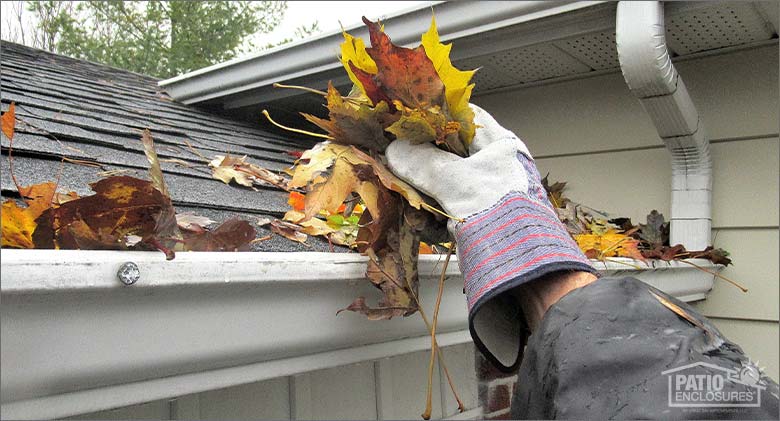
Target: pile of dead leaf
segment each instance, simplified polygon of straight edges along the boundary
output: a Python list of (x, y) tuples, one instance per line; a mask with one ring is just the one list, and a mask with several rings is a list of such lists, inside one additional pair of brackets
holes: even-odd
[(700, 258), (707, 259), (717, 264), (730, 265), (727, 251), (710, 247), (700, 251), (687, 251), (682, 244), (669, 245), (669, 222), (665, 221), (664, 216), (655, 210), (647, 214), (646, 223), (634, 225), (629, 218), (615, 218), (589, 207), (576, 203), (564, 196), (566, 182), (558, 182), (550, 184), (546, 175), (542, 183), (560, 219), (588, 258), (604, 261), (611, 257), (625, 257), (643, 261), (650, 259), (658, 259), (666, 261)]
[(304, 152), (289, 173), (290, 204), (294, 207), (284, 217), (285, 221), (300, 227), (299, 233), (325, 236), (333, 243), (353, 247), (370, 258), (365, 276), (382, 292), (382, 297), (375, 306), (368, 305), (363, 297), (359, 297), (345, 309), (360, 312), (374, 320), (411, 315), (419, 309), (417, 263), (419, 251), (430, 252), (438, 244), (447, 242), (446, 215), (430, 204), (411, 186), (393, 175), (387, 168), (384, 153), (388, 144), (400, 136), (417, 143), (429, 142), (464, 157), (476, 132), (469, 100), (474, 85), (469, 83), (474, 72), (455, 69), (449, 58), (451, 46), (440, 43), (434, 20), (416, 48), (394, 46), (381, 24), (362, 18), (370, 33), (370, 48), (362, 40), (344, 32), (340, 59), (354, 87), (349, 95), (343, 97), (330, 83), (327, 92), (321, 92), (327, 101), (328, 119), (302, 114), (309, 121), (324, 130), (328, 134), (314, 134), (327, 140)]
[[(75, 192), (57, 193), (57, 183), (52, 181), (25, 187), (16, 185), (24, 206), (20, 206), (17, 201), (7, 200), (2, 205), (2, 247), (19, 248), (111, 250), (162, 250), (168, 259), (174, 258), (174, 251), (231, 251), (247, 249), (256, 236), (256, 230), (247, 220), (231, 219), (212, 229), (205, 228), (216, 223), (210, 219), (190, 214), (176, 214), (165, 183), (149, 130), (142, 134), (142, 140), (150, 166), (150, 181), (127, 176), (111, 176), (91, 184), (94, 195), (80, 197)], [(2, 117), (2, 133), (13, 141), (15, 120), (13, 103)], [(13, 161), (9, 151), (9, 163)]]

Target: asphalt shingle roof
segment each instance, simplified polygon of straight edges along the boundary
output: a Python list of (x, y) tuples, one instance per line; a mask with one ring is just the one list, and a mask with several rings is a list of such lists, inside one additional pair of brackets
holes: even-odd
[[(247, 155), (251, 162), (272, 170), (281, 170), (291, 165), (294, 159), (288, 152), (310, 148), (314, 142), (298, 139), (292, 140), (265, 131), (248, 123), (234, 120), (191, 106), (176, 103), (157, 86), (158, 79), (102, 65), (75, 59), (3, 41), (0, 45), (0, 100), (3, 112), (15, 101), (17, 122), (13, 145), (14, 174), (22, 186), (54, 180), (62, 167), (59, 191), (75, 191), (81, 195), (90, 194), (89, 183), (99, 180), (102, 173), (109, 171), (148, 179), (148, 165), (140, 138), (142, 130), (147, 128), (151, 131), (160, 158), (175, 158), (186, 162), (188, 167), (167, 162), (161, 164), (176, 212), (192, 212), (221, 222), (235, 215), (253, 221), (254, 217), (281, 217), (288, 208), (286, 191), (260, 188), (256, 191), (223, 183), (213, 178), (205, 163), (192, 149), (210, 159), (219, 154)], [(271, 240), (256, 243), (252, 248), (257, 251), (326, 251), (330, 249), (326, 241), (310, 236), (308, 247), (274, 235)], [(19, 197), (9, 172), (8, 140), (3, 136), (0, 181), (3, 197)], [(98, 166), (89, 166), (66, 161), (61, 165), (63, 156), (72, 160), (87, 161)], [(257, 228), (260, 237), (270, 234), (266, 228)]]

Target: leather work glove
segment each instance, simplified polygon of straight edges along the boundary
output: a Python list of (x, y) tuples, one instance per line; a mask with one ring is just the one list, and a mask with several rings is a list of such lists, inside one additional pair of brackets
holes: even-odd
[(511, 294), (501, 294), (517, 286), (560, 270), (596, 272), (559, 220), (548, 199), (535, 164), (525, 144), (513, 133), (499, 125), (486, 111), (472, 104), (478, 128), (466, 159), (444, 151), (429, 143), (413, 145), (409, 141), (398, 139), (389, 145), (386, 152), (389, 167), (396, 175), (436, 200), (447, 213), (466, 220), (462, 222), (449, 221), (448, 228), (456, 240), (460, 269), (464, 277), (469, 313), (469, 327), (474, 342), (483, 354), (500, 369), (510, 372), (518, 366), (528, 334), (528, 329), (519, 304)]

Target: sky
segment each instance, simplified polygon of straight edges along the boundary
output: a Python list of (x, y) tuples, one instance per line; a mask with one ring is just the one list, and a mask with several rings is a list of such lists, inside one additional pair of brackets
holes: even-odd
[(288, 37), (294, 37), (295, 29), (303, 25), (307, 26), (317, 20), (322, 33), (328, 33), (340, 29), (339, 20), (345, 28), (361, 22), (361, 16), (365, 16), (372, 20), (376, 20), (394, 12), (416, 8), (432, 3), (431, 1), (288, 1), (288, 8), (283, 21), (272, 33), (258, 37), (259, 45), (278, 42)]
[[(401, 11), (419, 7), (433, 2), (430, 1), (288, 1), (288, 7), (284, 19), (272, 33), (259, 35), (254, 38), (258, 46), (277, 43), (286, 38), (295, 38), (295, 30), (301, 26), (308, 26), (317, 21), (322, 34), (340, 29), (339, 21), (346, 27), (359, 23), (363, 15), (373, 20)], [(2, 1), (0, 5), (2, 20), (1, 24), (4, 40), (11, 24), (11, 29), (18, 27), (18, 23), (9, 19), (12, 15), (12, 2)], [(26, 13), (28, 18), (30, 13)]]

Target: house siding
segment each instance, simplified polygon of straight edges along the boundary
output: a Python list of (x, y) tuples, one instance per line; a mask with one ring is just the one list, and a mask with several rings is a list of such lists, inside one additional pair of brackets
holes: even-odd
[[(694, 305), (704, 314), (712, 319), (725, 335), (740, 344), (751, 358), (760, 362), (771, 378), (778, 379), (778, 247), (778, 157), (780, 153), (778, 134), (778, 47), (774, 45), (720, 55), (680, 61), (676, 66), (689, 90), (710, 140), (713, 163), (713, 243), (731, 253), (735, 263), (721, 273), (750, 289), (746, 294), (719, 280), (707, 299)], [(550, 179), (568, 181), (567, 194), (572, 200), (641, 222), (650, 210), (656, 209), (669, 217), (671, 171), (669, 154), (662, 144), (648, 116), (629, 91), (620, 72), (589, 78), (477, 97), (474, 101), (523, 138), (535, 156), (541, 173), (550, 173)]]
[[(162, 400), (71, 417), (75, 419), (152, 419), (175, 420), (198, 419), (251, 419), (306, 420), (316, 419), (347, 420), (419, 419), (425, 407), (425, 396), (427, 385), (427, 370), (430, 354), (427, 350), (372, 361), (342, 366), (237, 386), (178, 397), (170, 400)], [(442, 347), (454, 383), (466, 409), (479, 416), (477, 393), (477, 385), (474, 363), (475, 357), (473, 343)], [(432, 408), (432, 419), (448, 418), (458, 414), (458, 407), (443, 373), (438, 368), (434, 373)]]

